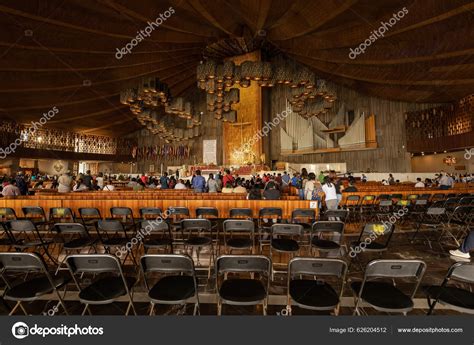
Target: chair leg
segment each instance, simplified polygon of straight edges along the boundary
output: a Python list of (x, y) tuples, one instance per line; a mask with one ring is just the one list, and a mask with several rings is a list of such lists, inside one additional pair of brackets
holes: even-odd
[(222, 315), (222, 304), (219, 298), (217, 305), (217, 315), (220, 316)]
[(18, 301), (18, 303), (17, 301), (13, 309), (10, 311), (9, 316), (13, 315), (14, 313), (20, 305), (22, 303)]
[(153, 302), (150, 302), (150, 307), (149, 316), (155, 315), (154, 311), (155, 305)]
[(194, 307), (193, 316), (198, 315), (200, 315), (200, 309), (199, 304), (200, 303), (196, 302)]
[(266, 298), (263, 302), (262, 308), (263, 310), (263, 315), (266, 316), (267, 314), (267, 302)]

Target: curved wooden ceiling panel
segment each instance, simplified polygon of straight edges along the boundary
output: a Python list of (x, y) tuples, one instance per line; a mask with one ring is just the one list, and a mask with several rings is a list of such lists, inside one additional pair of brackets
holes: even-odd
[[(309, 67), (324, 77), (371, 95), (391, 99), (416, 102), (451, 102), (473, 92), (474, 80), (474, 1), (462, 0), (441, 1), (437, 0), (385, 0), (377, 2), (370, 0), (157, 0), (18, 0), (0, 2), (0, 112), (0, 118), (31, 121), (53, 106), (61, 107), (60, 114), (49, 125), (97, 134), (120, 135), (141, 128), (127, 108), (119, 103), (119, 91), (136, 82), (141, 76), (156, 75), (170, 86), (173, 95), (178, 95), (195, 85), (195, 68), (204, 55), (216, 49), (215, 56), (224, 56), (232, 51), (221, 44), (210, 46), (227, 38), (241, 38), (255, 45), (264, 44)], [(170, 6), (176, 12), (121, 59), (115, 59), (116, 49), (124, 46)], [(349, 58), (349, 49), (355, 48), (403, 7), (409, 10), (407, 14), (354, 60)]]

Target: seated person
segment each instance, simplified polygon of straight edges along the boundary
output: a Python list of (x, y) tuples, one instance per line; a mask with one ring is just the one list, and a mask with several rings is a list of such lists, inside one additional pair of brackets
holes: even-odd
[(275, 183), (272, 181), (268, 182), (263, 193), (263, 198), (266, 200), (279, 200), (281, 196), (281, 194), (279, 190), (276, 187)]
[(471, 230), (469, 234), (464, 240), (459, 249), (449, 251), (450, 255), (466, 259), (470, 259), (470, 254), (469, 252), (474, 249), (474, 230)]
[(186, 184), (185, 186), (184, 181), (185, 180), (181, 179), (176, 184), (174, 188), (174, 189), (183, 190), (181, 189), (186, 189)]
[(357, 192), (358, 190), (354, 184), (354, 182), (351, 178), (351, 180), (349, 180), (349, 184), (348, 187), (347, 187), (342, 191), (345, 192)]
[(247, 196), (247, 199), (250, 200), (258, 200), (262, 199), (261, 189), (260, 189), (258, 184), (255, 184), (251, 189)]
[(224, 188), (223, 187), (221, 193), (233, 193), (232, 183), (231, 182), (227, 182)]
[(417, 182), (414, 187), (417, 188), (425, 188), (425, 184), (422, 182), (421, 178), (417, 178), (417, 180), (416, 178)]
[(233, 190), (233, 193), (247, 193), (247, 189), (246, 188), (242, 186), (242, 180), (240, 180), (237, 185)]
[(83, 179), (81, 178), (79, 178), (73, 188), (73, 191), (76, 192), (85, 191), (89, 189), (83, 182)]
[(3, 196), (17, 196), (21, 195), (20, 189), (16, 186), (16, 180), (14, 179), (9, 180), (11, 181), (4, 182), (2, 193)]
[(108, 180), (106, 185), (104, 186), (103, 190), (106, 191), (113, 191), (115, 190), (115, 186), (112, 184), (112, 180)]

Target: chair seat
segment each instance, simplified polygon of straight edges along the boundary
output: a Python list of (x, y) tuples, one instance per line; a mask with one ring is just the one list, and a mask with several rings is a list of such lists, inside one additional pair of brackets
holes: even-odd
[(204, 246), (209, 245), (212, 243), (212, 239), (208, 237), (201, 237), (197, 236), (195, 237), (191, 237), (189, 238), (185, 241), (186, 245), (193, 246)]
[(437, 299), (442, 303), (447, 304), (461, 308), (469, 309), (474, 310), (474, 293), (467, 290), (456, 287), (450, 286), (445, 287), (439, 286), (427, 286), (423, 288), (426, 295), (432, 299)]
[[(40, 277), (25, 281), (13, 287), (6, 292), (4, 298), (8, 300), (29, 300), (34, 299), (46, 294), (53, 292), (53, 288), (50, 283), (47, 277)], [(53, 283), (56, 288), (60, 288), (69, 282), (71, 278), (66, 275), (60, 275), (56, 276), (52, 276)]]
[(195, 291), (194, 278), (191, 276), (166, 276), (160, 280), (150, 289), (149, 294), (150, 299), (157, 301), (182, 301), (187, 299), (195, 295)]
[(118, 238), (104, 239), (103, 242), (102, 242), (104, 246), (121, 246), (125, 245), (130, 241), (125, 238), (117, 237)]
[(49, 245), (50, 244), (54, 242), (50, 240), (43, 240), (43, 242), (39, 241), (41, 240), (26, 241), (23, 239), (19, 239), (21, 240), (16, 241), (14, 245), (15, 247), (20, 248), (28, 248), (37, 247), (45, 245)]
[[(364, 288), (362, 299), (364, 300), (376, 308), (388, 311), (410, 311), (413, 307), (413, 300), (390, 283), (380, 282), (366, 282)], [(351, 285), (352, 290), (358, 295), (362, 284), (362, 282), (353, 282)]]
[[(107, 303), (111, 302), (115, 299), (126, 294), (127, 293), (121, 277), (106, 277), (108, 278), (103, 278), (96, 281), (84, 289), (79, 293), (79, 298), (83, 301), (94, 303), (100, 302)], [(136, 281), (136, 279), (132, 277), (125, 277), (129, 291), (132, 288)]]
[(285, 239), (279, 238), (281, 239), (272, 239), (272, 240), (271, 244), (273, 248), (279, 251), (286, 252), (294, 252), (299, 250), (299, 246), (298, 242), (292, 239)]
[(96, 242), (92, 239), (84, 237), (80, 238), (74, 239), (65, 243), (64, 244), (64, 248), (67, 249), (76, 249), (88, 247), (94, 244)]
[(231, 247), (232, 248), (247, 248), (252, 247), (253, 243), (251, 239), (245, 238), (231, 238), (233, 239), (228, 239), (226, 242), (227, 246)]
[(313, 246), (319, 248), (328, 250), (335, 249), (339, 249), (341, 245), (333, 241), (315, 238), (313, 238), (312, 243)]
[(221, 286), (219, 291), (219, 295), (225, 300), (233, 302), (241, 303), (256, 302), (263, 300), (266, 296), (266, 291), (261, 281), (256, 280), (252, 279), (228, 279), (223, 282)]
[(144, 247), (148, 248), (153, 247), (164, 247), (168, 246), (172, 244), (172, 239), (168, 238), (157, 238), (155, 239), (150, 239), (144, 242)]
[(335, 308), (339, 302), (339, 297), (337, 293), (330, 285), (325, 282), (313, 280), (301, 279), (290, 281), (289, 291), (291, 298), (299, 304), (306, 306), (317, 308)]
[(420, 225), (430, 227), (438, 227), (442, 225), (443, 224), (439, 221), (433, 220), (425, 220), (420, 223)]

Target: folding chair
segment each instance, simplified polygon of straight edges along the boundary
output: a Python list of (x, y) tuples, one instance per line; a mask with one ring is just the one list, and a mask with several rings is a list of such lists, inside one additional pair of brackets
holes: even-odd
[[(430, 206), (417, 224), (416, 226), (416, 230), (411, 240), (413, 244), (418, 234), (421, 230), (436, 231), (444, 227), (444, 219), (446, 211), (444, 207), (440, 207), (438, 202), (436, 202)], [(431, 241), (425, 234), (424, 236), (428, 243), (430, 248), (432, 248)]]
[(349, 212), (348, 219), (350, 222), (351, 218), (355, 221), (359, 220), (358, 219), (358, 215), (360, 214), (360, 205), (361, 199), (359, 195), (348, 195), (345, 201), (344, 208), (345, 209)]
[[(6, 301), (12, 301), (17, 302), (8, 315), (13, 315), (18, 308), (21, 308), (25, 315), (29, 315), (22, 303), (27, 302), (27, 303), (39, 300), (44, 296), (52, 293), (56, 294), (58, 301), (56, 308), (61, 305), (66, 315), (69, 315), (64, 302), (58, 290), (65, 286), (70, 280), (69, 276), (61, 275), (52, 276), (49, 272), (45, 263), (41, 257), (35, 253), (0, 253), (0, 275), (6, 286), (2, 297)], [(18, 273), (24, 273), (26, 277), (19, 282), (13, 282), (11, 277), (7, 276), (9, 272), (14, 272), (16, 278)]]
[(459, 205), (474, 205), (474, 196), (467, 195), (462, 197), (461, 198), (459, 201)]
[[(437, 285), (427, 286), (423, 288), (427, 298), (429, 308), (428, 315), (433, 314), (435, 307), (439, 303), (452, 309), (462, 313), (474, 314), (474, 294), (473, 290), (474, 280), (474, 264), (471, 262), (457, 262), (450, 267), (441, 285)], [(449, 285), (453, 281), (457, 286)], [(470, 286), (466, 290), (463, 285)]]
[[(104, 305), (113, 303), (118, 301), (122, 296), (126, 296), (128, 300), (128, 305), (125, 314), (126, 316), (131, 309), (136, 316), (136, 312), (133, 303), (132, 290), (137, 280), (133, 277), (126, 277), (123, 272), (120, 262), (117, 257), (107, 254), (81, 254), (77, 255), (71, 255), (66, 258), (67, 265), (79, 292), (79, 301), (85, 305), (81, 316), (87, 312), (92, 315), (89, 305)], [(87, 277), (92, 274), (92, 278)]]
[(291, 214), (291, 218), (290, 222), (294, 224), (298, 224), (302, 225), (304, 230), (306, 231), (310, 231), (313, 223), (316, 221), (316, 213), (315, 209), (309, 209), (311, 208), (306, 209), (298, 208), (293, 210)]
[(390, 199), (382, 199), (378, 204), (376, 207), (375, 212), (376, 220), (378, 221), (387, 220), (393, 213), (393, 201)]
[(13, 241), (13, 247), (18, 251), (22, 252), (27, 250), (31, 250), (35, 251), (39, 250), (42, 256), (46, 255), (50, 259), (53, 264), (57, 263), (49, 251), (49, 247), (53, 242), (49, 240), (44, 239), (40, 233), (37, 226), (29, 219), (24, 219), (20, 220), (12, 220), (7, 223), (6, 227), (7, 227)]
[[(292, 306), (293, 304), (301, 308), (318, 311), (333, 311), (338, 316), (340, 303), (344, 289), (345, 278), (347, 271), (347, 265), (344, 261), (339, 259), (317, 258), (296, 257), (289, 261), (288, 270), (287, 309), (290, 315), (292, 314)], [(335, 283), (329, 284), (329, 277), (336, 277), (338, 281), (339, 289), (335, 288)], [(311, 279), (303, 278), (303, 276), (309, 276)]]
[(24, 215), (24, 219), (30, 220), (31, 221), (37, 226), (43, 226), (47, 227), (48, 223), (48, 221), (45, 213), (43, 208), (38, 206), (25, 206), (27, 207), (22, 207), (22, 211)]
[[(58, 266), (55, 274), (57, 274), (61, 269), (62, 264), (65, 262), (66, 256), (74, 253), (78, 254), (87, 249), (87, 255), (93, 250), (95, 254), (97, 251), (95, 245), (96, 241), (92, 238), (84, 225), (80, 223), (58, 223), (53, 226), (53, 228), (57, 233), (60, 237), (62, 243), (62, 247), (58, 254)], [(64, 251), (64, 258), (62, 259), (60, 258)]]
[(273, 262), (272, 269), (272, 280), (273, 280), (275, 273), (286, 273), (286, 271), (279, 271), (275, 269), (275, 263), (273, 260), (273, 251), (280, 253), (280, 259), (282, 254), (286, 254), (292, 257), (300, 252), (300, 243), (303, 236), (303, 226), (299, 224), (273, 224), (271, 228), (270, 247), (270, 258)]
[(374, 216), (374, 211), (375, 203), (377, 199), (375, 195), (364, 195), (360, 203), (359, 210), (360, 208), (360, 219), (363, 221), (369, 221), (373, 220)]
[(259, 245), (260, 253), (263, 253), (263, 245), (269, 245), (270, 243), (269, 239), (268, 239), (270, 231), (272, 225), (276, 223), (281, 223), (283, 214), (282, 208), (270, 207), (266, 207), (259, 210), (258, 221), (259, 241)]
[[(354, 295), (355, 307), (353, 315), (367, 314), (363, 308), (366, 304), (378, 311), (388, 313), (400, 313), (405, 315), (412, 310), (414, 306), (413, 299), (426, 269), (426, 264), (420, 260), (373, 260), (367, 264), (363, 280), (352, 282), (351, 287)], [(395, 280), (402, 280), (407, 281), (412, 281), (413, 287), (411, 293), (407, 293), (398, 288)]]
[[(189, 301), (194, 300), (194, 310), (193, 315), (200, 313), (200, 309), (197, 280), (192, 258), (186, 255), (167, 254), (144, 255), (140, 260), (141, 268), (151, 306), (149, 315), (154, 315), (155, 304), (177, 305), (181, 305), (185, 306)], [(151, 279), (152, 274), (158, 274), (163, 275), (152, 286)]]
[(181, 221), (184, 219), (190, 218), (190, 212), (188, 208), (186, 207), (182, 207), (174, 206), (168, 208), (168, 212), (170, 221), (171, 230), (174, 231), (181, 229)]
[(113, 207), (111, 208), (110, 209), (111, 219), (114, 219), (119, 220), (127, 231), (130, 230), (135, 231), (136, 229), (137, 224), (136, 224), (132, 209), (128, 207)]
[(5, 223), (10, 220), (15, 220), (18, 218), (14, 209), (9, 207), (0, 207), (0, 223)]
[[(219, 212), (217, 208), (213, 207), (199, 207), (195, 209), (196, 214), (196, 218), (203, 219), (208, 219), (211, 223), (212, 228), (216, 233), (216, 241), (218, 238), (218, 226)], [(217, 240), (216, 242), (215, 240), (216, 244), (217, 246)]]
[(229, 210), (229, 218), (238, 218), (249, 219), (249, 220), (253, 219), (253, 213), (252, 209), (248, 208), (233, 208)]
[(465, 235), (469, 228), (470, 223), (470, 219), (473, 214), (474, 206), (468, 205), (460, 205), (455, 208), (448, 216), (447, 221), (441, 229), (441, 233), (438, 239), (442, 248), (441, 242), (443, 238), (447, 238), (453, 241), (456, 247), (460, 247), (461, 240)]
[[(221, 316), (223, 304), (242, 306), (246, 306), (262, 304), (262, 309), (263, 315), (267, 314), (269, 286), (272, 265), (271, 261), (268, 257), (261, 255), (224, 255), (217, 258), (216, 263), (216, 289), (218, 296), (217, 313)], [(251, 278), (242, 278), (242, 274), (249, 274)], [(259, 275), (259, 279), (255, 279), (255, 273)], [(228, 278), (230, 273), (233, 278)]]
[(208, 268), (208, 278), (210, 278), (211, 274), (212, 265), (215, 261), (214, 256), (214, 250), (213, 241), (212, 226), (210, 220), (206, 219), (183, 219), (181, 226), (181, 230), (184, 241), (184, 248), (186, 252), (191, 248), (191, 254), (195, 249), (197, 258), (197, 265), (200, 269), (200, 253), (203, 248), (209, 248), (210, 254), (210, 258)]
[(139, 209), (140, 218), (143, 220), (149, 220), (153, 219), (156, 220), (161, 219), (162, 213), (162, 212), (161, 208), (149, 207), (145, 207)]
[(250, 254), (254, 253), (252, 252), (255, 245), (255, 225), (252, 220), (228, 219), (223, 222), (224, 244), (224, 253), (227, 254), (229, 248), (229, 254), (232, 254), (232, 250), (250, 250)]
[(122, 261), (124, 264), (129, 255), (136, 266), (137, 264), (133, 251), (132, 243), (123, 224), (118, 220), (99, 220), (97, 223), (97, 232), (100, 242), (103, 246), (105, 250), (105, 253), (110, 254), (112, 253), (112, 249), (116, 249), (114, 253), (116, 255), (122, 260), (122, 251), (121, 254), (117, 255), (117, 251), (121, 251), (124, 247), (126, 250), (126, 254)]
[(173, 241), (169, 224), (165, 221), (160, 219), (158, 220), (144, 220), (140, 222), (140, 232), (144, 238), (143, 241), (144, 251), (146, 255), (150, 249), (165, 249), (170, 248), (170, 253), (173, 253)]
[(313, 225), (310, 238), (311, 252), (312, 254), (314, 249), (318, 250), (319, 253), (323, 253), (328, 254), (334, 252), (338, 252), (340, 256), (344, 254), (341, 251), (343, 247), (342, 243), (344, 234), (344, 230), (345, 224), (340, 221), (316, 221)]
[(0, 210), (0, 246), (6, 246), (8, 247), (7, 251), (9, 251), (11, 247), (14, 243), (14, 239), (12, 237), (9, 230), (9, 225), (8, 221), (17, 219), (14, 209), (6, 207), (1, 207)]

